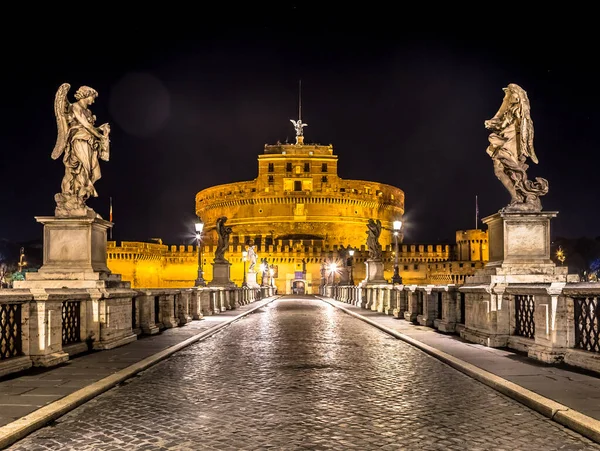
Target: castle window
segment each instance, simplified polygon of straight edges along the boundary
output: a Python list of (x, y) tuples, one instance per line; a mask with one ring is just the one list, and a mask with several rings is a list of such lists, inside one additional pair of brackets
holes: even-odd
[(322, 167), (321, 171), (324, 172), (328, 172), (327, 163), (322, 163)]
[(274, 172), (274, 165), (273, 163), (269, 163), (268, 166), (268, 172)]
[(306, 163), (308, 162), (304, 163), (304, 172), (310, 172), (310, 163)]
[(296, 180), (295, 182), (294, 180), (294, 191), (302, 191), (302, 182), (300, 180)]
[(323, 182), (321, 183), (326, 183), (328, 182), (328, 178), (327, 176), (323, 176), (321, 180)]
[(274, 183), (274, 176), (270, 175), (268, 177), (268, 183)]
[(339, 192), (340, 190), (340, 192), (344, 192), (347, 190), (344, 188), (340, 188)]
[(292, 164), (293, 163), (290, 162), (286, 163), (286, 170), (287, 172), (291, 172), (292, 170)]

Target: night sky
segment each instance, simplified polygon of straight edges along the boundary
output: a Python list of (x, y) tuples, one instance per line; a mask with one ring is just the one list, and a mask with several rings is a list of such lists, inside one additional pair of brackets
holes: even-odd
[(98, 123), (111, 123), (111, 161), (101, 161), (102, 178), (94, 185), (100, 195), (87, 203), (108, 220), (109, 197), (113, 198), (114, 239), (121, 240), (146, 240), (159, 236), (167, 244), (193, 243), (194, 195), (203, 188), (257, 177), (257, 158), (266, 143), (294, 141), (294, 129), (289, 119), (298, 119), (298, 80), (302, 80), (302, 116), (306, 143), (333, 144), (341, 178), (377, 181), (401, 188), (405, 193), (405, 242), (453, 242), (455, 230), (475, 228), (475, 196), (479, 202), (480, 218), (495, 213), (509, 202), (509, 194), (494, 175), (491, 158), (485, 152), (488, 142), (484, 121), (492, 117), (501, 105), (504, 87), (515, 82), (528, 92), (535, 134), (534, 145), (540, 164), (530, 163), (528, 178), (543, 177), (549, 181), (549, 193), (541, 198), (544, 211), (560, 211), (552, 226), (552, 235), (571, 238), (600, 236), (597, 180), (599, 172), (598, 127), (600, 120), (598, 73), (595, 68), (599, 42), (590, 28), (549, 26), (542, 31), (514, 33), (485, 32), (411, 32), (386, 29), (385, 34), (353, 29), (338, 32), (318, 23), (309, 31), (298, 22), (308, 12), (296, 11), (276, 26), (262, 25), (250, 30), (232, 29), (172, 34), (139, 28), (133, 33), (105, 37), (96, 24), (85, 39), (76, 39), (67, 47), (58, 49), (55, 40), (43, 35), (33, 44), (17, 39), (3, 50), (0, 144), (0, 185), (3, 191), (0, 219), (0, 238), (23, 241), (41, 238), (42, 228), (33, 217), (54, 215), (54, 194), (59, 192), (64, 169), (62, 161), (49, 158), (57, 136), (53, 109), (54, 95), (61, 82), (71, 83), (70, 102), (80, 85), (92, 86), (100, 94), (92, 108)]

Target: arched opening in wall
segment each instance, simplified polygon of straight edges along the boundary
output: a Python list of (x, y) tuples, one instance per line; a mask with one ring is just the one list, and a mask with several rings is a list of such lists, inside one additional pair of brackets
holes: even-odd
[(291, 288), (292, 294), (296, 294), (301, 295), (305, 294), (305, 282), (301, 280), (294, 280), (293, 282), (292, 280)]

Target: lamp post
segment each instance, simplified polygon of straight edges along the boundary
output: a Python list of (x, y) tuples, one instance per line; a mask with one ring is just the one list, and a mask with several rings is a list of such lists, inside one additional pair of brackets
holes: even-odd
[(245, 249), (242, 253), (243, 267), (243, 280), (242, 287), (246, 287), (248, 286), (246, 276), (246, 267), (247, 255), (248, 253)]
[(350, 275), (349, 284), (352, 286), (354, 286), (353, 272), (353, 257), (355, 252), (356, 251), (352, 248), (348, 250), (349, 257), (350, 256), (348, 260), (350, 264), (349, 263), (350, 269)]
[(272, 287), (274, 286), (273, 283), (274, 269), (272, 264), (271, 264), (269, 269), (270, 281), (269, 285)]
[(333, 285), (335, 281), (335, 273), (337, 269), (337, 264), (335, 263), (330, 263), (329, 267), (331, 278), (331, 285)]
[(202, 246), (201, 241), (204, 224), (200, 218), (198, 218), (198, 222), (195, 223), (196, 238), (198, 251), (198, 274), (197, 278), (195, 282), (195, 286), (202, 286), (202, 287), (206, 286), (206, 282), (203, 277), (203, 273), (202, 250)]
[(402, 279), (399, 273), (399, 268), (398, 264), (399, 252), (398, 241), (402, 225), (402, 221), (398, 220), (393, 221), (393, 231), (395, 247), (394, 273), (392, 279), (393, 284), (399, 283), (397, 284), (402, 284)]

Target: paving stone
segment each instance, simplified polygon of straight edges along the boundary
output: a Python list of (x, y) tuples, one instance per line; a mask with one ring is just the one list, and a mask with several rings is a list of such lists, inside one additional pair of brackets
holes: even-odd
[(402, 341), (394, 339), (375, 328), (320, 301), (287, 299), (278, 301), (234, 323), (209, 339), (194, 344), (85, 404), (8, 448), (12, 450), (220, 450), (503, 450), (600, 450), (599, 446), (515, 401), (472, 379)]

